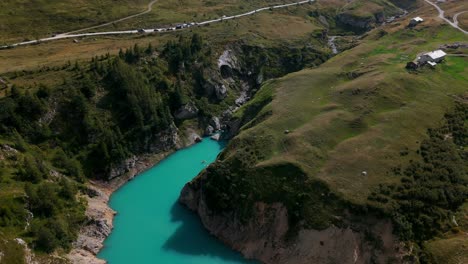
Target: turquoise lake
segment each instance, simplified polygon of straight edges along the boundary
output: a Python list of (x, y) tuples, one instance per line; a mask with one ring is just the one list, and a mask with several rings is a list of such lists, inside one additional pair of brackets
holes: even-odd
[(210, 235), (204, 228), (196, 215), (178, 203), (178, 197), (183, 186), (192, 179), (210, 163), (214, 161), (224, 146), (222, 143), (205, 138), (202, 142), (188, 148), (178, 151), (126, 184), (112, 195), (109, 205), (118, 212), (114, 220), (114, 229), (104, 243), (104, 247), (98, 256), (111, 264), (127, 264), (131, 263), (140, 264), (152, 263), (157, 264), (222, 264), (249, 263), (238, 253), (233, 251)]

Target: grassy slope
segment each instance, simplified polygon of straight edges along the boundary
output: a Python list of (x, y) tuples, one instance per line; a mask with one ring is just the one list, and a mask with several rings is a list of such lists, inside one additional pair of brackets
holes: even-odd
[(454, 229), (453, 231), (443, 235), (441, 238), (437, 238), (427, 243), (426, 246), (434, 255), (436, 258), (437, 263), (466, 263), (468, 260), (468, 240), (467, 236), (468, 224), (468, 203), (467, 202), (456, 216), (456, 217), (459, 228)]
[[(455, 95), (467, 93), (468, 71), (468, 57), (447, 57), (446, 61), (433, 70), (426, 68), (415, 74), (407, 72), (404, 68), (407, 61), (411, 60), (420, 52), (435, 49), (441, 44), (467, 40), (464, 35), (448, 26), (432, 22), (417, 30), (404, 29), (405, 23), (385, 28), (391, 33), (379, 39), (377, 30), (370, 34), (361, 45), (339, 55), (317, 68), (291, 74), (263, 86), (256, 98), (239, 111), (239, 117), (250, 107), (263, 105), (270, 98), (274, 99), (262, 109), (257, 118), (245, 125), (234, 142), (238, 146), (249, 145), (261, 158), (256, 167), (274, 167), (285, 163), (292, 163), (302, 168), (310, 178), (323, 180), (344, 198), (358, 204), (365, 204), (369, 193), (380, 184), (401, 181), (391, 174), (392, 167), (406, 164), (413, 156), (401, 156), (401, 152), (407, 148), (413, 153), (425, 137), (428, 128), (440, 126), (444, 114), (453, 104)], [(466, 254), (466, 223), (461, 225), (456, 234), (447, 234), (428, 243), (427, 248), (437, 259), (455, 263), (464, 263), (468, 258)], [(250, 154), (237, 150), (223, 155), (243, 159)], [(466, 206), (457, 218), (459, 222), (466, 222)], [(362, 176), (361, 171), (367, 171), (367, 176)], [(292, 132), (285, 134), (286, 129)]]
[[(24, 40), (42, 38), (57, 33), (75, 30), (108, 22), (144, 11), (151, 0), (103, 0), (95, 1), (83, 0), (75, 1), (41, 0), (37, 1), (27, 0), (7, 0), (0, 3), (0, 43), (10, 43)], [(210, 0), (193, 1), (189, 0), (168, 0), (159, 1), (153, 5), (153, 9), (150, 13), (105, 27), (89, 31), (100, 31), (147, 27), (153, 27), (187, 21), (203, 21), (212, 18), (217, 18), (223, 15), (235, 14), (249, 11), (264, 6), (283, 3), (285, 1), (270, 1), (263, 0), (254, 2), (243, 0), (230, 0), (226, 1)]]
[(97, 1), (81, 0), (69, 0), (65, 1), (57, 0), (6, 0), (0, 2), (0, 43), (6, 42), (19, 41), (26, 39), (32, 39), (40, 37), (44, 37), (55, 32), (62, 32), (94, 25), (144, 11), (150, 0), (101, 0)]
[[(404, 161), (398, 153), (406, 147), (416, 149), (420, 140), (424, 137), (427, 128), (435, 126), (451, 103), (453, 95), (466, 91), (468, 61), (463, 58), (449, 57), (444, 65), (440, 65), (436, 70), (425, 69), (418, 74), (410, 74), (404, 69), (405, 63), (419, 51), (432, 49), (442, 43), (464, 40), (463, 36), (444, 26), (440, 28), (429, 28), (421, 32), (403, 30), (388, 35), (376, 41), (370, 40), (375, 36), (370, 36), (367, 42), (334, 58), (317, 69), (310, 69), (289, 75), (273, 83), (275, 92), (273, 102), (266, 108), (272, 110), (273, 116), (262, 123), (241, 133), (240, 138), (255, 135), (267, 135), (275, 139), (275, 145), (268, 158), (261, 164), (272, 164), (287, 161), (300, 164), (308, 173), (325, 181), (347, 198), (357, 203), (363, 203), (372, 188), (381, 183), (399, 180), (387, 176), (388, 170)], [(424, 43), (413, 43), (416, 38), (427, 39)], [(354, 79), (347, 77), (352, 73), (363, 75)], [(368, 172), (367, 178), (361, 175), (362, 170)], [(284, 134), (285, 129), (292, 130), (290, 134)]]
[(108, 53), (117, 54), (120, 48), (127, 48), (137, 43), (145, 47), (150, 41), (155, 47), (165, 43), (170, 39), (177, 39), (179, 35), (186, 35), (196, 32), (202, 34), (204, 38), (211, 43), (214, 48), (222, 48), (225, 43), (241, 39), (253, 43), (267, 45), (276, 45), (278, 40), (291, 42), (309, 36), (313, 30), (321, 28), (320, 24), (307, 15), (307, 11), (315, 7), (305, 5), (300, 7), (292, 7), (285, 10), (276, 10), (270, 13), (266, 12), (232, 21), (226, 21), (222, 23), (218, 23), (205, 27), (195, 28), (185, 31), (162, 34), (151, 34), (147, 36), (113, 36), (97, 38), (86, 38), (77, 43), (72, 43), (72, 40), (64, 40), (0, 51), (0, 74), (13, 71), (27, 69), (35, 69), (44, 65), (62, 65), (69, 60), (77, 60), (88, 59), (93, 56)]

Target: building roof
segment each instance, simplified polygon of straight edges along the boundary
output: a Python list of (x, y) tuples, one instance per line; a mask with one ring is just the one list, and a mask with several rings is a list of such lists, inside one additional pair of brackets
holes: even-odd
[(423, 22), (424, 20), (420, 17), (419, 16), (417, 17), (412, 18), (412, 20), (416, 21), (417, 22)]
[(432, 59), (437, 59), (442, 58), (446, 56), (446, 53), (443, 51), (439, 49), (440, 50), (437, 50), (424, 54), (430, 57)]
[(434, 65), (435, 67), (437, 63), (429, 61), (428, 64), (434, 67)]

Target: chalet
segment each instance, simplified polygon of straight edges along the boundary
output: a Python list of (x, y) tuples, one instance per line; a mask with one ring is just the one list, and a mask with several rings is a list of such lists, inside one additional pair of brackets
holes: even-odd
[(413, 18), (410, 20), (409, 27), (414, 27), (420, 23), (422, 23), (424, 20), (420, 17), (416, 17), (414, 18)]
[(430, 62), (434, 63), (438, 63), (444, 60), (445, 56), (447, 55), (444, 51), (440, 50), (434, 50), (436, 51), (429, 52), (424, 54), (419, 57), (418, 58), (417, 60), (420, 65)]

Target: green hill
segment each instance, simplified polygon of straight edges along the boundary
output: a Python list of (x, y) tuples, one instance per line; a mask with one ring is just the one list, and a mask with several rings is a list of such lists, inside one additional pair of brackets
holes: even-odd
[[(466, 160), (467, 117), (466, 88), (468, 72), (466, 57), (448, 56), (444, 62), (433, 69), (425, 67), (415, 72), (408, 72), (404, 65), (421, 51), (437, 49), (441, 44), (466, 40), (463, 34), (445, 25), (428, 27), (418, 30), (411, 30), (395, 25), (385, 30), (374, 30), (362, 40), (362, 44), (335, 57), (319, 67), (293, 73), (263, 85), (256, 97), (239, 111), (232, 124), (242, 124), (240, 132), (231, 142), (215, 164), (188, 186), (203, 186), (201, 197), (217, 215), (235, 215), (247, 222), (253, 214), (255, 202), (282, 203), (288, 209), (290, 233), (303, 229), (324, 229), (328, 227), (346, 225), (346, 214), (348, 210), (364, 218), (374, 215), (393, 220), (396, 233), (402, 241), (416, 241), (421, 248), (425, 248), (423, 242), (454, 227), (451, 217), (465, 200), (468, 193), (468, 175)], [(446, 242), (454, 250), (460, 250), (466, 242), (466, 237)], [(440, 254), (433, 242), (430, 248), (432, 253)], [(421, 261), (427, 261), (425, 252), (419, 255)]]

